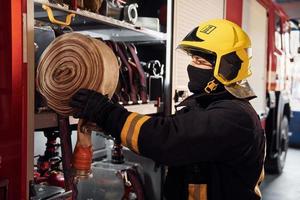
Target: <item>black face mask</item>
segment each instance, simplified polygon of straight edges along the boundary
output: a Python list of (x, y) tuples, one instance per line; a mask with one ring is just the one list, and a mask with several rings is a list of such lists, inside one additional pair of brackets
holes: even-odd
[(191, 65), (188, 65), (187, 70), (189, 78), (189, 80), (188, 87), (191, 92), (197, 94), (206, 93), (205, 90), (204, 90), (207, 85), (207, 83), (213, 79), (213, 69), (203, 69), (195, 67)]

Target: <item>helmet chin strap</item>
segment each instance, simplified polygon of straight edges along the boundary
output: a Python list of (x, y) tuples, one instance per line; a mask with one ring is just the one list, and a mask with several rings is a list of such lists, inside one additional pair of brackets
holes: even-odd
[(212, 80), (207, 83), (207, 85), (204, 90), (205, 90), (205, 92), (209, 94), (210, 93), (217, 89), (217, 88), (219, 84), (215, 82), (215, 79)]

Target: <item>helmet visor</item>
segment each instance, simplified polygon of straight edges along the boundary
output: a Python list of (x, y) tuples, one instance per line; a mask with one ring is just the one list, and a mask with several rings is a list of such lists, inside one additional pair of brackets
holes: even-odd
[(223, 79), (227, 81), (231, 81), (237, 77), (240, 70), (243, 62), (242, 61), (236, 53), (237, 52), (232, 52), (222, 56), (220, 60), (220, 64), (217, 72), (219, 76)]
[(216, 62), (217, 55), (213, 52), (208, 50), (194, 47), (185, 45), (180, 45), (176, 48), (179, 49), (180, 49), (187, 53), (190, 56), (195, 56), (193, 55), (199, 56), (203, 58), (213, 65), (214, 66)]

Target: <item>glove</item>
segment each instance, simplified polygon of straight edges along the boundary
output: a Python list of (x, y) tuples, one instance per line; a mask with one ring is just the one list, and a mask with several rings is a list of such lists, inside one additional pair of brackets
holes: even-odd
[(70, 106), (72, 107), (74, 111), (73, 116), (76, 118), (81, 118), (86, 120), (92, 122), (96, 123), (99, 127), (103, 127), (103, 125), (108, 117), (109, 114), (114, 108), (119, 107), (109, 100), (107, 96), (105, 96), (102, 94), (92, 90), (86, 89), (80, 89), (73, 95), (70, 102)]

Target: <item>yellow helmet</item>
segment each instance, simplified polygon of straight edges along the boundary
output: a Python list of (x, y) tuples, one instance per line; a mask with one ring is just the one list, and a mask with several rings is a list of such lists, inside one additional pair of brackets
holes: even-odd
[(204, 57), (205, 58), (214, 58), (213, 64), (214, 66), (214, 76), (218, 81), (224, 85), (226, 89), (234, 95), (240, 98), (243, 98), (251, 96), (255, 96), (251, 88), (247, 88), (247, 91), (251, 91), (251, 94), (241, 96), (230, 91), (242, 90), (239, 86), (242, 81), (251, 75), (250, 67), (251, 51), (251, 42), (247, 34), (236, 24), (230, 21), (223, 19), (214, 19), (202, 23), (194, 29), (179, 43), (178, 48), (183, 50), (190, 54), (193, 54), (198, 51), (202, 55), (213, 55)]

